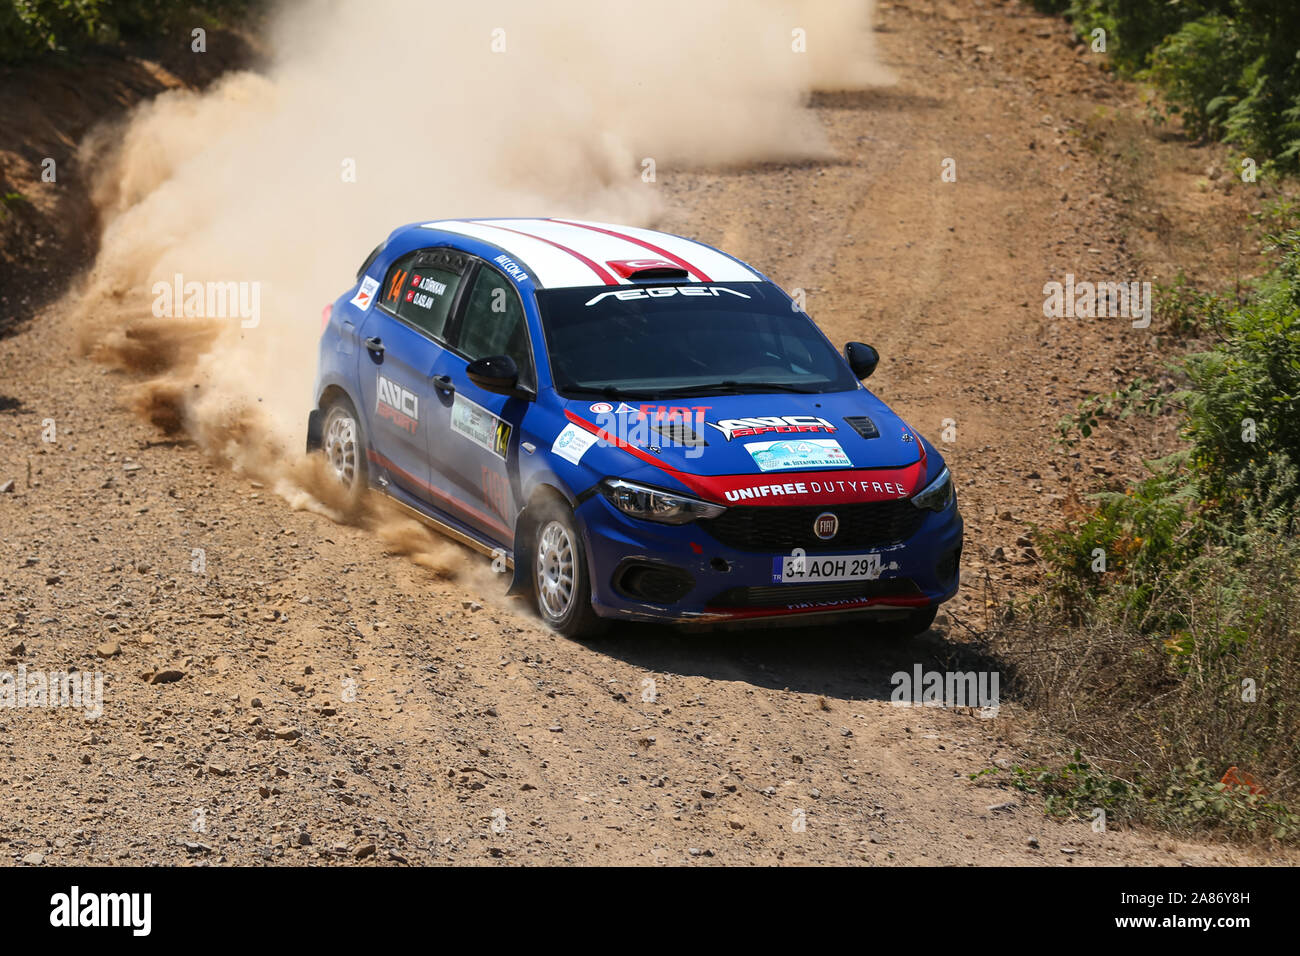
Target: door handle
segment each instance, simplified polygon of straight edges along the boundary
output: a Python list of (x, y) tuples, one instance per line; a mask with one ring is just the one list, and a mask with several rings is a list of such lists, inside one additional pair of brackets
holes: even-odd
[(444, 392), (451, 393), (455, 393), (455, 386), (450, 376), (445, 374), (434, 377), (432, 381), (436, 389)]
[(372, 353), (372, 357), (377, 356), (382, 356), (385, 350), (382, 339), (377, 337), (370, 337), (365, 340), (365, 345), (368, 351)]

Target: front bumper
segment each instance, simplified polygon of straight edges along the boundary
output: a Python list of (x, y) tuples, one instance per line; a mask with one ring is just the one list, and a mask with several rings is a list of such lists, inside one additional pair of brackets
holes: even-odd
[(957, 594), (964, 525), (955, 502), (942, 512), (927, 512), (919, 527), (902, 542), (885, 546), (808, 549), (807, 559), (867, 553), (879, 553), (883, 569), (873, 581), (774, 584), (774, 559), (782, 556), (777, 550), (740, 550), (717, 541), (699, 522), (676, 526), (629, 518), (596, 493), (577, 508), (587, 551), (595, 611), (602, 617), (680, 623), (706, 623), (851, 615), (870, 617), (894, 616), (944, 602)]

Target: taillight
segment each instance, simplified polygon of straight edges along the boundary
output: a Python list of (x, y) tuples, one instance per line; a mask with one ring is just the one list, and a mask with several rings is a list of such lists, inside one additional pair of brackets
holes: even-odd
[(323, 332), (328, 324), (331, 317), (333, 305), (332, 303), (325, 305), (322, 311), (321, 318), (321, 331)]

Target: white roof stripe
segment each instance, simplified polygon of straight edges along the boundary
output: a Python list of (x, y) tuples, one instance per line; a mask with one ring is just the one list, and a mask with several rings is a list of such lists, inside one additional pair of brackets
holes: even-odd
[[(642, 228), (576, 220), (558, 221), (543, 219), (501, 219), (497, 220), (445, 220), (426, 223), (423, 228), (443, 230), (488, 242), (502, 249), (532, 270), (534, 279), (545, 288), (605, 285), (610, 279), (628, 285), (607, 265), (611, 261), (659, 257), (640, 243), (648, 243), (687, 263), (694, 272), (687, 281), (698, 281), (701, 274), (713, 281), (758, 281), (760, 277), (740, 263), (702, 244), (676, 236)], [(612, 235), (598, 230), (607, 230), (621, 235)]]
[(610, 260), (623, 260), (647, 257), (647, 250), (635, 243), (572, 225), (543, 219), (504, 220), (499, 224), (533, 235), (547, 239), (573, 249), (605, 267)]
[(603, 279), (580, 260), (543, 240), (519, 235), (477, 223), (464, 221), (439, 221), (425, 224), (425, 228), (435, 229), (467, 236), (493, 244), (503, 249), (533, 271), (535, 280), (545, 287), (591, 286), (604, 284)]

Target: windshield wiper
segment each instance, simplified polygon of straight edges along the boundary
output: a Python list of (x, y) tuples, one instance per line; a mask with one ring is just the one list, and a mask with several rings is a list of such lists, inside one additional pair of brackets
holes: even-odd
[(648, 398), (655, 396), (651, 393), (643, 390), (639, 391), (622, 389), (614, 386), (588, 386), (567, 385), (556, 388), (562, 394), (569, 393), (587, 395), (596, 395), (608, 398)]
[(817, 390), (803, 387), (789, 383), (769, 382), (743, 382), (727, 380), (721, 382), (698, 385), (677, 387), (660, 390), (657, 394), (661, 397), (735, 393), (759, 393), (773, 391), (793, 392), (803, 394), (817, 394)]

